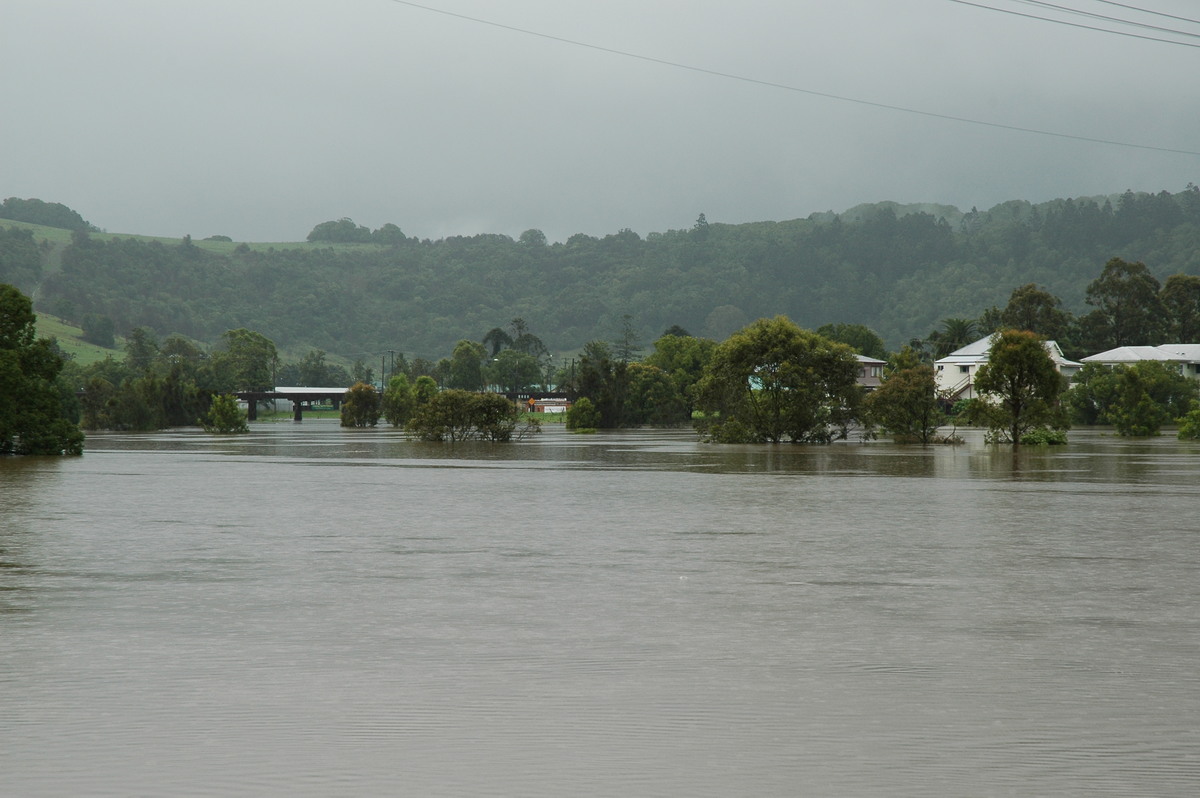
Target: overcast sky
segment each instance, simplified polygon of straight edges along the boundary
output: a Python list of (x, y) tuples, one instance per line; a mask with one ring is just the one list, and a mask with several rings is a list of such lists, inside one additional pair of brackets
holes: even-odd
[[(542, 229), (552, 241), (631, 228), (638, 233), (690, 227), (700, 212), (719, 222), (782, 220), (884, 200), (986, 207), (1007, 200), (1182, 189), (1200, 179), (1200, 156), (1026, 133), (879, 107), (871, 103), (990, 123), (1166, 149), (1200, 151), (1200, 25), (1093, 0), (1056, 0), (1059, 4), (1181, 31), (1185, 36), (1056, 13), (1018, 0), (978, 0), (982, 5), (1183, 42), (1181, 46), (1055, 24), (945, 0), (687, 0), (423, 0), (425, 8), (390, 0), (2, 0), (0, 46), (5, 76), (0, 118), (0, 195), (62, 202), (107, 231), (170, 236), (222, 234), (248, 241), (302, 240), (319, 221), (347, 217), (374, 229), (389, 221), (422, 238)], [(1141, 8), (1200, 20), (1195, 0), (1129, 0)]]

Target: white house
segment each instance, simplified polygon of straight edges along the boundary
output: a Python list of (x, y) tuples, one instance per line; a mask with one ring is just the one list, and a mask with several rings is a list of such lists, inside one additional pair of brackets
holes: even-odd
[[(978, 394), (974, 391), (974, 380), (979, 367), (988, 362), (992, 337), (989, 335), (955, 351), (934, 363), (938, 390), (947, 392), (950, 401), (976, 398)], [(1066, 359), (1056, 341), (1046, 341), (1044, 344), (1058, 371), (1069, 379), (1082, 367), (1082, 363)]]
[(1129, 366), (1141, 361), (1158, 361), (1175, 365), (1180, 374), (1200, 381), (1200, 344), (1165, 344), (1158, 346), (1123, 346), (1083, 358), (1083, 363), (1095, 363), (1112, 367), (1123, 365)]

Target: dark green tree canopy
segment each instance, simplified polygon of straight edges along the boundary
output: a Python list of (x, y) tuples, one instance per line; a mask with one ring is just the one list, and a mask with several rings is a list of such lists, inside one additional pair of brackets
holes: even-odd
[(845, 437), (848, 425), (856, 416), (862, 393), (856, 381), (858, 362), (851, 348), (801, 328), (783, 316), (756, 321), (717, 346), (696, 389), (700, 408), (717, 419), (707, 428), (714, 440), (734, 442), (761, 442), (826, 443), (836, 437)]
[(43, 274), (42, 256), (30, 230), (13, 227), (0, 227), (0, 283), (10, 284), (25, 292), (33, 292)]
[(226, 331), (222, 336), (221, 348), (215, 351), (211, 356), (214, 372), (218, 375), (216, 387), (222, 390), (266, 390), (274, 386), (274, 376), (278, 361), (277, 351), (273, 342), (260, 333), (243, 328)]
[(60, 203), (43, 201), (35, 198), (25, 199), (10, 197), (0, 203), (0, 218), (77, 231), (94, 231), (95, 227), (86, 221), (75, 211)]
[(1189, 412), (1193, 401), (1200, 398), (1200, 386), (1195, 380), (1181, 374), (1175, 366), (1158, 361), (1142, 361), (1129, 366), (1124, 365), (1113, 367), (1092, 363), (1087, 364), (1075, 377), (1073, 384), (1063, 399), (1076, 423), (1095, 425), (1113, 425), (1119, 434), (1125, 436), (1149, 436), (1159, 434), (1160, 427)]
[(344, 396), (340, 411), (340, 425), (344, 427), (353, 427), (358, 428), (375, 426), (382, 414), (382, 406), (380, 394), (373, 386), (362, 383), (357, 383), (348, 390)]
[(1067, 338), (1073, 320), (1071, 314), (1062, 309), (1062, 300), (1032, 282), (1014, 289), (1008, 303), (999, 316), (1000, 328), (1026, 330), (1034, 332), (1050, 340), (1062, 341)]
[(322, 222), (314, 227), (307, 237), (308, 242), (351, 243), (369, 243), (372, 239), (372, 234), (368, 227), (355, 224), (351, 219), (344, 217), (338, 220)]
[(864, 356), (883, 360), (887, 358), (887, 351), (883, 339), (866, 325), (858, 324), (836, 323), (823, 325), (815, 330), (818, 334), (830, 339), (848, 345), (856, 352)]
[(1167, 317), (1167, 336), (1172, 342), (1181, 343), (1200, 342), (1200, 276), (1180, 274), (1176, 274), (1168, 277), (1163, 287), (1161, 298)]
[(50, 340), (35, 337), (35, 317), (30, 299), (11, 285), (0, 283), (0, 454), (39, 455), (82, 454), (83, 435), (68, 417), (63, 388), (57, 382), (64, 363)]
[(1019, 445), (1023, 436), (1036, 429), (1066, 429), (1067, 423), (1058, 401), (1065, 383), (1045, 345), (1045, 339), (1035, 333), (1019, 330), (1003, 330), (993, 336), (987, 363), (981, 366), (976, 374), (974, 387), (982, 396), (970, 405), (969, 420), (987, 427), (992, 440)]
[(912, 442), (928, 444), (934, 441), (938, 427), (945, 422), (946, 414), (943, 408), (942, 397), (938, 391), (933, 367), (926, 364), (916, 364), (889, 373), (878, 388), (866, 396), (866, 408), (870, 421), (889, 433), (899, 442)]
[(1144, 263), (1112, 258), (1106, 263), (1100, 276), (1089, 284), (1087, 291), (1087, 303), (1097, 307), (1085, 320), (1085, 333), (1096, 351), (1129, 345), (1158, 345), (1165, 333), (1165, 314), (1160, 294), (1160, 284)]

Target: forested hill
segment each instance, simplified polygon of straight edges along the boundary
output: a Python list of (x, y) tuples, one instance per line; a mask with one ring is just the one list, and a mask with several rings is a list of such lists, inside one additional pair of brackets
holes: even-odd
[(928, 333), (943, 317), (974, 317), (991, 305), (1003, 306), (1014, 288), (1031, 281), (1043, 285), (1072, 311), (1083, 311), (1085, 290), (1111, 256), (1145, 263), (1160, 280), (1173, 273), (1200, 274), (1200, 190), (1191, 185), (1182, 192), (1062, 200), (1036, 205), (1013, 200), (983, 212), (885, 203), (791, 221), (729, 225), (698, 219), (693, 228), (641, 236), (627, 229), (598, 238), (580, 234), (552, 244), (539, 232), (417, 240), (388, 224), (386, 243), (329, 244), (320, 241), (268, 247), (212, 241), (156, 241), (76, 231), (56, 246), (26, 227), (0, 228), (0, 278), (36, 295), (38, 309), (76, 321), (87, 315), (109, 317), (118, 333), (143, 325), (163, 336), (176, 332), (210, 343), (226, 330), (242, 327), (261, 332), (286, 350), (321, 349), (351, 358), (390, 349), (428, 358), (445, 357), (459, 338), (478, 339), (519, 316), (553, 351), (570, 352), (592, 339), (613, 340), (627, 318), (645, 342), (674, 324), (718, 340), (755, 318), (784, 314), (806, 328), (837, 322), (867, 324), (893, 346)]

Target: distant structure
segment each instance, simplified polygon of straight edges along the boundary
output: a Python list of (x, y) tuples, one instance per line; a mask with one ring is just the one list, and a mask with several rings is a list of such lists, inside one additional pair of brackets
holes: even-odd
[[(980, 395), (975, 391), (974, 382), (978, 368), (988, 362), (993, 335), (989, 335), (950, 353), (945, 357), (935, 361), (935, 376), (938, 390), (944, 392), (950, 402), (955, 402), (959, 400), (976, 398)], [(1083, 367), (1082, 363), (1066, 359), (1057, 343), (1051, 340), (1043, 343), (1057, 370), (1069, 379)]]
[(335, 410), (339, 408), (341, 401), (349, 388), (296, 386), (298, 387), (277, 387), (270, 391), (245, 391), (235, 392), (235, 396), (246, 404), (248, 420), (253, 421), (257, 419), (258, 403), (266, 401), (276, 401), (283, 400), (292, 402), (293, 421), (302, 421), (304, 409), (311, 409), (315, 403), (331, 402)]

